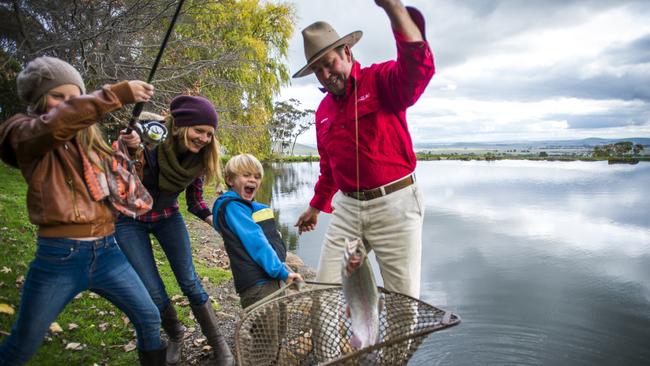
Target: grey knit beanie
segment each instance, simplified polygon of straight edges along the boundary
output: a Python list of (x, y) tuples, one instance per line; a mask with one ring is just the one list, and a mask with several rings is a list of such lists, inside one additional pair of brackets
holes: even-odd
[(19, 97), (30, 104), (35, 102), (46, 92), (61, 85), (70, 84), (78, 86), (82, 95), (86, 92), (83, 80), (79, 72), (72, 66), (68, 63), (55, 57), (43, 56), (30, 61), (17, 77), (17, 89)]

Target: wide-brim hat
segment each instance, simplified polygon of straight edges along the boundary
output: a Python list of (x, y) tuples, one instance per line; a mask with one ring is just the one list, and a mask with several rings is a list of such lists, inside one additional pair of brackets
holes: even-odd
[(303, 77), (312, 73), (311, 66), (330, 51), (342, 45), (347, 45), (351, 47), (357, 43), (363, 35), (362, 31), (356, 31), (348, 34), (341, 38), (331, 25), (322, 21), (318, 21), (308, 26), (302, 31), (304, 46), (305, 57), (307, 61), (306, 65), (293, 75), (293, 78)]

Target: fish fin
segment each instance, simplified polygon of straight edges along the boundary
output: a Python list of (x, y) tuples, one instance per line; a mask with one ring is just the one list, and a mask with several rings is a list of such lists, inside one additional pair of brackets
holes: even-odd
[(441, 323), (445, 325), (449, 324), (451, 321), (452, 314), (450, 311), (446, 311), (443, 316), (442, 319)]
[(350, 340), (350, 342), (351, 346), (355, 349), (360, 349), (362, 345), (362, 342), (360, 338), (355, 334), (353, 334)]

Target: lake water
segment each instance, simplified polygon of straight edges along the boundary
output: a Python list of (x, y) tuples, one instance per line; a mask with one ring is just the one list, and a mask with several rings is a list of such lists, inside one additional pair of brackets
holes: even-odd
[[(423, 231), (422, 300), (458, 314), (463, 320), (459, 326), (430, 335), (413, 357), (410, 365), (650, 365), (650, 162), (631, 165), (609, 165), (605, 162), (556, 162), (507, 160), (490, 162), (468, 161), (446, 161), (418, 162), (416, 175), (425, 197), (426, 212)], [(272, 203), (290, 246), (309, 266), (316, 267), (329, 216), (321, 213), (317, 230), (298, 237), (293, 225), (310, 200), (318, 173), (318, 162), (269, 165), (259, 200)]]

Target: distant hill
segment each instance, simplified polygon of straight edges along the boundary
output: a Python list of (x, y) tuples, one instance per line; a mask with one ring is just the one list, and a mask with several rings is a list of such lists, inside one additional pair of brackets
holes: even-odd
[(650, 146), (650, 138), (645, 138), (637, 137), (635, 138), (607, 139), (605, 138), (590, 138), (571, 140), (558, 140), (536, 141), (512, 141), (490, 142), (467, 142), (445, 143), (418, 143), (414, 144), (414, 149), (423, 149), (442, 148), (446, 147), (451, 148), (460, 148), (464, 147), (471, 148), (493, 148), (497, 147), (532, 148), (540, 149), (549, 148), (570, 148), (574, 147), (587, 148), (624, 141), (628, 141), (648, 147)]
[(296, 143), (294, 150), (294, 155), (318, 155), (318, 150), (314, 147), (307, 145)]
[[(309, 145), (299, 144), (301, 143), (296, 143), (296, 144), (293, 151), (293, 155), (295, 156), (299, 156), (318, 155), (318, 153), (317, 148)], [(290, 155), (291, 151), (290, 147), (285, 150), (285, 155)], [(274, 145), (273, 150), (276, 151), (276, 147)]]

